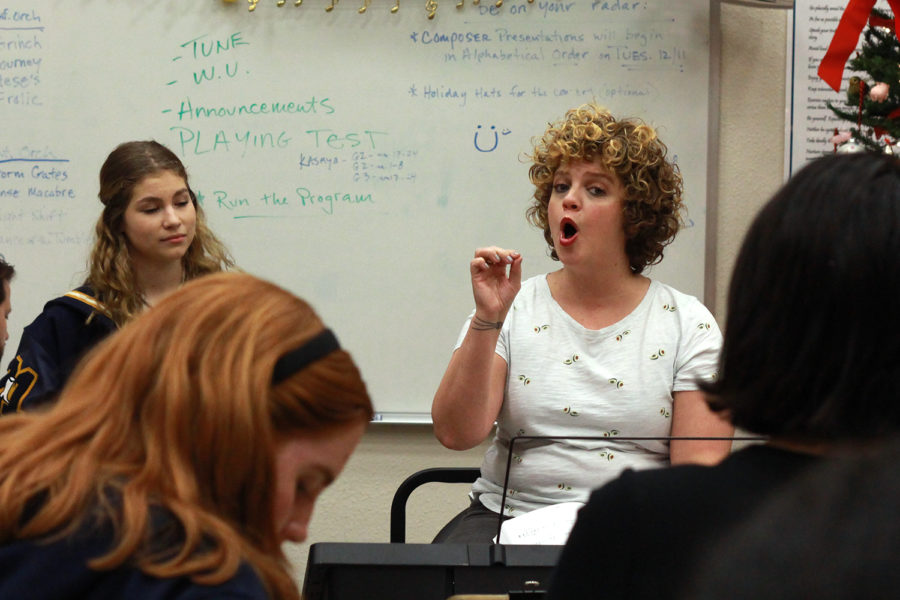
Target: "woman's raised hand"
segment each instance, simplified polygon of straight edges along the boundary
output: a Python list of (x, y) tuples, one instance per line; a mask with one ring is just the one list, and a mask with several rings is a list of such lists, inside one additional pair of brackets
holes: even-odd
[(496, 247), (478, 248), (470, 265), (473, 291), (476, 307), (476, 317), (484, 321), (502, 323), (520, 287), (522, 256), (517, 251)]

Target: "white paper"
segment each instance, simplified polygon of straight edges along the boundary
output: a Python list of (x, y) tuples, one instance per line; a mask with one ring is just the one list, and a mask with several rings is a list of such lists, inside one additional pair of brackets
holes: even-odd
[(505, 521), (502, 525), (499, 540), (500, 544), (564, 545), (575, 522), (578, 512), (585, 504), (578, 502), (566, 502), (545, 507)]
[[(855, 73), (846, 67), (840, 92), (836, 92), (818, 77), (817, 71), (820, 63), (826, 52), (838, 23), (847, 5), (847, 0), (811, 0), (807, 2), (796, 2), (788, 32), (787, 64), (787, 107), (789, 111), (786, 135), (786, 174), (794, 173), (816, 157), (833, 151), (833, 145), (829, 143), (835, 129), (847, 130), (855, 124), (839, 118), (827, 107), (826, 102), (830, 101), (844, 108), (848, 78)], [(878, 0), (876, 7), (890, 12), (890, 7), (886, 0)], [(859, 47), (864, 38), (860, 34)]]

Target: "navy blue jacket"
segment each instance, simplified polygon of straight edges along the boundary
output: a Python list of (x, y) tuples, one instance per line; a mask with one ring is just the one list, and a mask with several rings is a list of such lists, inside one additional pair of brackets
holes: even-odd
[[(0, 546), (0, 599), (53, 600), (69, 599), (88, 600), (114, 600), (129, 599), (154, 600), (267, 600), (268, 596), (259, 577), (247, 563), (242, 563), (233, 577), (219, 585), (211, 586), (194, 583), (187, 577), (158, 578), (147, 575), (133, 565), (126, 563), (112, 570), (100, 571), (89, 569), (87, 562), (104, 555), (110, 550), (114, 538), (112, 525), (107, 521), (86, 523), (74, 534), (51, 542), (31, 540), (14, 540)], [(167, 530), (158, 533), (164, 540), (180, 535), (169, 512), (156, 510), (151, 521)]]
[(117, 328), (114, 322), (106, 315), (104, 306), (96, 299), (88, 286), (83, 286), (47, 303), (39, 316), (24, 329), (17, 353), (0, 382), (0, 413), (28, 410), (37, 406), (54, 400), (82, 356)]
[(101, 556), (108, 547), (103, 546), (96, 540), (75, 540), (67, 538), (54, 543), (44, 544), (28, 541), (20, 541), (0, 547), (0, 561), (5, 567), (0, 573), (0, 598), (38, 600), (76, 599), (81, 600), (113, 600), (130, 599), (153, 600), (264, 600), (268, 597), (261, 582), (249, 565), (243, 563), (233, 578), (217, 586), (195, 584), (188, 577), (158, 578), (148, 576), (134, 566), (123, 566), (107, 571), (94, 571), (87, 566), (87, 560)]

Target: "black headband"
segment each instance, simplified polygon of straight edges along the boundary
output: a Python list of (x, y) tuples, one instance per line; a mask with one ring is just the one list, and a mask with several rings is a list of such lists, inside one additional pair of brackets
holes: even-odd
[(280, 357), (276, 363), (273, 371), (272, 380), (274, 386), (307, 366), (340, 348), (338, 341), (330, 329), (324, 330), (297, 348)]

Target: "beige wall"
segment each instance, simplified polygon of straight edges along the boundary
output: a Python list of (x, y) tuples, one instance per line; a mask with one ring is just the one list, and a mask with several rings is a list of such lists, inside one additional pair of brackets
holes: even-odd
[[(724, 307), (729, 273), (745, 230), (758, 208), (783, 180), (785, 50), (787, 11), (723, 5), (720, 114), (720, 143), (717, 163), (719, 175), (718, 195), (716, 291), (715, 316), (724, 327)], [(406, 476), (420, 469), (435, 466), (478, 466), (484, 446), (465, 452), (446, 451), (434, 438), (429, 425), (372, 425), (339, 480), (322, 495), (311, 523), (308, 543), (285, 547), (296, 571), (298, 581), (302, 581), (309, 544), (324, 541), (384, 542), (389, 540), (389, 507), (394, 490)], [(407, 542), (428, 542), (441, 525), (466, 505), (466, 486), (431, 484), (415, 492), (409, 502)]]

